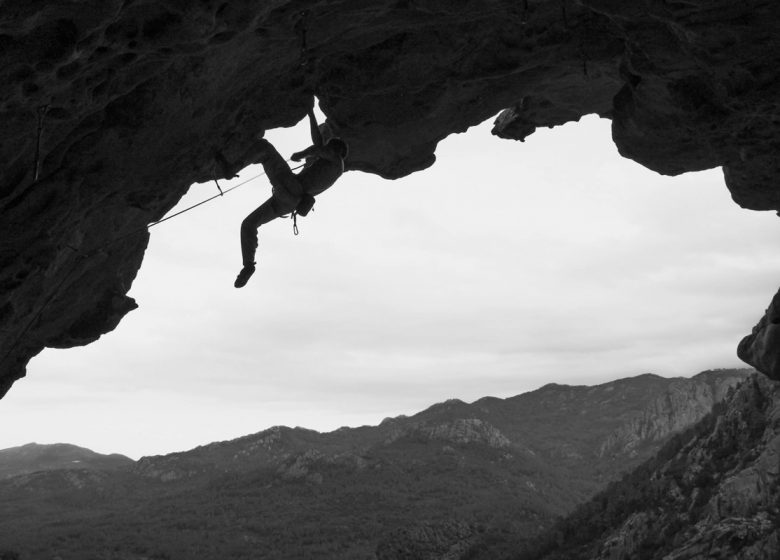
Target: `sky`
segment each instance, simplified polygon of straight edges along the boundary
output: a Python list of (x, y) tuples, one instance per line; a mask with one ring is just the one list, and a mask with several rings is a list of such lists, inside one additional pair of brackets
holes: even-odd
[[(537, 131), (523, 143), (491, 137), (490, 121), (441, 142), (434, 167), (393, 182), (351, 171), (319, 198), (311, 215), (299, 220), (300, 236), (293, 236), (291, 220), (278, 220), (261, 228), (257, 272), (243, 290), (231, 285), (241, 266), (238, 232), (241, 219), (270, 195), (270, 186), (263, 176), (221, 198), (153, 228), (145, 261), (130, 293), (141, 305), (98, 342), (78, 349), (43, 351), (0, 403), (0, 425), (14, 427), (0, 433), (0, 449), (30, 443), (70, 442), (104, 453), (120, 452), (133, 458), (179, 451), (256, 432), (275, 425), (301, 426), (322, 431), (381, 422), (384, 417), (413, 413), (451, 397), (470, 402), (485, 396), (508, 397), (551, 383), (596, 384), (649, 372), (665, 376), (690, 376), (709, 368), (745, 367), (735, 356), (736, 344), (756, 323), (780, 283), (779, 219), (771, 212), (750, 212), (733, 204), (719, 169), (663, 178), (618, 154), (610, 138), (610, 122), (590, 115), (579, 122)], [(267, 136), (285, 157), (309, 144), (307, 123), (268, 132)], [(216, 194), (215, 184), (194, 184), (179, 209)], [(262, 169), (253, 165), (223, 189), (258, 174)]]

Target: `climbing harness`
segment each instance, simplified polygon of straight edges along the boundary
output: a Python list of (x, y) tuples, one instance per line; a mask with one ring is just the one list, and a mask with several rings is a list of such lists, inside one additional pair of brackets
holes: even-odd
[(311, 195), (307, 193), (304, 193), (301, 198), (295, 210), (290, 214), (293, 221), (293, 232), (296, 237), (300, 233), (297, 224), (297, 216), (299, 215), (304, 217), (308, 215), (312, 210), (315, 203), (315, 198)]
[(304, 193), (301, 197), (300, 201), (297, 206), (295, 210), (298, 214), (304, 217), (311, 211), (316, 201), (314, 197), (308, 193)]

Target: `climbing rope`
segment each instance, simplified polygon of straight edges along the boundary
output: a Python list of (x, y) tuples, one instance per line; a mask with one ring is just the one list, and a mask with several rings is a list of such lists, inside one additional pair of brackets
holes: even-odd
[[(216, 195), (210, 197), (184, 209), (161, 219), (150, 223), (145, 226), (132, 231), (125, 235), (107, 242), (102, 246), (95, 249), (95, 251), (99, 250), (107, 246), (147, 230), (162, 223), (188, 212), (217, 198), (219, 198), (232, 191), (260, 177), (267, 175), (264, 171), (227, 189), (223, 190), (219, 185), (215, 178), (214, 180), (220, 192)], [(306, 164), (301, 164), (290, 169), (292, 171), (298, 170)], [(293, 161), (290, 157), (286, 162)]]
[[(88, 252), (82, 252), (70, 245), (64, 246), (78, 254), (78, 258), (74, 260), (73, 265), (57, 284), (50, 294), (23, 329), (0, 360), (0, 364), (4, 363), (18, 347), (19, 343), (36, 321), (38, 321), (47, 308), (59, 293), (60, 290), (75, 272), (79, 262), (91, 258), (107, 247), (120, 241), (146, 231), (153, 227), (190, 211), (238, 188), (266, 174), (264, 171), (223, 191), (217, 182), (220, 193), (186, 208), (171, 215), (150, 223), (143, 227), (134, 230), (124, 235), (108, 241)], [(306, 164), (302, 164), (290, 169), (294, 171), (299, 169)], [(294, 223), (294, 232), (297, 236), (297, 223)], [(291, 162), (291, 158), (285, 161)]]
[[(188, 212), (217, 198), (221, 197), (230, 192), (260, 177), (265, 175), (265, 171), (264, 171), (246, 180), (223, 191), (215, 178), (214, 180), (219, 190), (219, 194), (215, 195), (184, 209), (147, 225), (144, 229), (148, 229), (173, 218)], [(293, 169), (292, 170), (298, 169), (300, 166)], [(287, 161), (292, 161), (288, 159)]]

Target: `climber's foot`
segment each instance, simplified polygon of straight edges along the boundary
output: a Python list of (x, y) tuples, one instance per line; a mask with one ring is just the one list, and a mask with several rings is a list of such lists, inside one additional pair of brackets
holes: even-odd
[(241, 288), (245, 286), (256, 270), (254, 262), (253, 264), (244, 266), (238, 275), (233, 285), (237, 288)]

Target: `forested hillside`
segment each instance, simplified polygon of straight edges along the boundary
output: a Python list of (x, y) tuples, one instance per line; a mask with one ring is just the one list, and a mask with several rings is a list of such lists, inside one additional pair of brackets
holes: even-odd
[[(780, 555), (780, 384), (756, 375), (744, 383), (699, 423), (671, 439), (658, 454), (580, 507), (571, 515), (544, 533), (534, 546), (510, 557), (516, 560), (699, 560), (705, 558), (776, 560)], [(471, 558), (483, 557), (475, 546)]]

